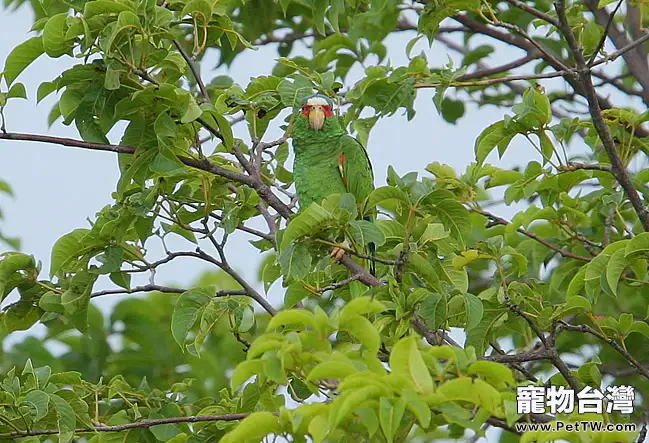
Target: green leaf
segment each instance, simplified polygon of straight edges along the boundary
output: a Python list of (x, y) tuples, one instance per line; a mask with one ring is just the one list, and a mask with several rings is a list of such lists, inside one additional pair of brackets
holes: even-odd
[(312, 7), (313, 21), (316, 28), (319, 33), (324, 36), (326, 34), (325, 29), (325, 12), (329, 5), (329, 0), (314, 0), (312, 3)]
[(240, 422), (235, 429), (224, 436), (220, 441), (222, 443), (237, 443), (257, 441), (261, 441), (266, 436), (273, 433), (277, 434), (281, 429), (278, 418), (269, 412), (255, 412), (250, 415)]
[(376, 386), (365, 386), (365, 387), (344, 393), (335, 400), (334, 401), (329, 411), (329, 428), (336, 428), (342, 421), (348, 419), (352, 412), (357, 409), (360, 405), (381, 392), (380, 388)]
[(410, 336), (399, 341), (394, 345), (390, 354), (390, 367), (394, 375), (406, 377), (411, 380), (417, 391), (423, 394), (427, 394), (433, 391), (433, 381), (429, 371), (419, 350), (414, 336)]
[(71, 405), (58, 395), (54, 394), (50, 394), (50, 398), (52, 401), (57, 417), (57, 424), (59, 432), (59, 443), (68, 443), (72, 441), (76, 424), (76, 419), (74, 410)]
[(585, 280), (586, 273), (588, 269), (588, 266), (582, 266), (577, 272), (570, 282), (568, 286), (566, 293), (566, 298), (568, 299), (578, 294), (584, 288)]
[(309, 292), (305, 289), (302, 283), (292, 283), (287, 289), (284, 298), (284, 308), (290, 308), (294, 306), (308, 296), (309, 296)]
[(384, 186), (373, 190), (367, 198), (364, 207), (366, 208), (362, 213), (367, 213), (369, 209), (379, 206), (384, 202), (388, 200), (396, 200), (407, 205), (409, 201), (407, 195), (401, 190), (395, 187), (389, 186)]
[(30, 410), (32, 416), (32, 420), (36, 422), (44, 418), (48, 413), (48, 407), (50, 400), (50, 396), (45, 392), (41, 390), (32, 390), (24, 397), (23, 402), (27, 404)]
[(394, 400), (394, 406), (388, 398), (382, 397), (379, 403), (379, 419), (381, 427), (388, 443), (392, 443), (394, 441), (394, 437), (400, 426), (405, 408), (405, 400), (400, 398)]
[(175, 436), (167, 441), (166, 443), (186, 443), (189, 437), (186, 433), (180, 433)]
[(493, 53), (495, 49), (491, 46), (487, 45), (480, 45), (466, 54), (462, 61), (462, 66), (468, 66), (477, 62), (487, 57)]
[(538, 134), (540, 141), (540, 145), (543, 156), (543, 165), (546, 165), (551, 159), (555, 152), (554, 144), (553, 144), (545, 130), (540, 130)]
[(254, 359), (248, 360), (239, 363), (235, 369), (231, 379), (231, 386), (233, 390), (237, 388), (253, 376), (263, 373), (263, 361), (259, 359)]
[(297, 280), (301, 280), (308, 275), (312, 268), (312, 257), (307, 246), (303, 243), (292, 243), (282, 250), (279, 257), (279, 262), (282, 269), (282, 273), (287, 277)]
[(418, 27), (419, 32), (426, 35), (431, 45), (442, 21), (448, 17), (455, 15), (460, 11), (472, 11), (478, 9), (480, 5), (480, 0), (440, 0), (427, 3), (419, 18)]
[(406, 407), (414, 414), (418, 421), (420, 425), (424, 428), (428, 428), (430, 423), (432, 414), (430, 408), (418, 395), (413, 392), (409, 391), (401, 391), (401, 396), (406, 402)]
[(130, 288), (131, 274), (124, 272), (112, 272), (109, 276), (110, 280), (117, 285), (127, 290), (131, 289)]
[(71, 44), (66, 41), (65, 36), (66, 25), (68, 16), (67, 11), (53, 16), (47, 21), (43, 30), (43, 37), (42, 42), (45, 53), (51, 57), (56, 58), (69, 53), (72, 48)]
[(281, 246), (282, 250), (295, 240), (306, 235), (315, 233), (319, 231), (325, 223), (333, 218), (332, 214), (316, 203), (312, 203), (310, 206), (303, 210), (293, 219), (290, 222), (282, 237)]
[(293, 324), (297, 324), (315, 329), (316, 325), (316, 322), (314, 314), (308, 311), (297, 309), (291, 309), (278, 312), (269, 322), (267, 328), (267, 332), (278, 327)]
[(82, 252), (83, 246), (82, 240), (89, 234), (90, 230), (86, 229), (76, 229), (71, 232), (61, 237), (53, 246), (51, 254), (50, 277), (52, 277), (62, 271), (63, 266), (73, 259), (79, 257), (80, 253)]
[(370, 313), (375, 313), (382, 312), (387, 309), (383, 304), (369, 296), (364, 296), (353, 299), (344, 306), (340, 315), (340, 320), (344, 320), (352, 316), (359, 315), (364, 315)]
[(482, 319), (483, 313), (483, 305), (481, 300), (477, 296), (467, 293), (463, 295), (467, 312), (466, 317), (466, 330), (470, 330), (478, 325)]
[(568, 300), (563, 306), (559, 307), (552, 317), (554, 319), (559, 319), (564, 318), (567, 316), (575, 314), (588, 313), (592, 312), (592, 305), (589, 300), (584, 297), (577, 295), (568, 298)]
[(508, 313), (508, 309), (498, 309), (490, 308), (492, 309), (486, 310), (479, 325), (467, 331), (466, 347), (470, 345), (474, 347), (477, 355), (484, 355), (485, 344), (488, 339), (489, 335), (496, 326), (502, 323)]
[(8, 85), (11, 85), (18, 76), (25, 69), (44, 52), (43, 41), (42, 35), (37, 37), (33, 37), (19, 45), (11, 51), (7, 57), (4, 68), (4, 77)]
[(639, 333), (643, 335), (647, 338), (649, 338), (649, 325), (645, 322), (641, 322), (637, 321), (639, 322), (634, 322), (629, 329), (627, 335), (629, 335), (632, 333)]
[(441, 101), (441, 114), (445, 121), (454, 124), (458, 121), (457, 120), (463, 116), (465, 112), (465, 107), (464, 102), (460, 100), (456, 100), (446, 97)]
[(90, 297), (94, 284), (98, 277), (97, 274), (83, 271), (78, 273), (71, 279), (69, 288), (61, 295), (61, 304), (64, 309), (65, 314), (76, 328), (82, 332), (86, 331), (88, 327), (88, 308)]
[(234, 150), (234, 138), (231, 126), (227, 119), (221, 114), (217, 112), (212, 112), (211, 114), (217, 122), (219, 129), (224, 140), (224, 144), (229, 151)]
[(58, 83), (55, 80), (50, 82), (42, 82), (39, 86), (37, 92), (37, 103), (39, 103), (53, 92), (57, 90)]
[(194, 349), (199, 356), (201, 347), (205, 339), (212, 329), (218, 322), (228, 311), (227, 305), (222, 302), (222, 300), (213, 298), (203, 310), (198, 332), (194, 340)]
[(381, 229), (372, 222), (365, 220), (353, 220), (349, 222), (351, 234), (355, 244), (365, 246), (373, 242), (377, 247), (383, 245), (385, 242), (385, 237)]
[(446, 306), (444, 296), (437, 293), (431, 293), (421, 304), (419, 310), (419, 314), (425, 322), (428, 327), (432, 329), (438, 329), (442, 324), (446, 316)]
[(441, 291), (441, 283), (435, 270), (428, 260), (417, 253), (410, 251), (406, 265), (406, 269), (410, 270), (422, 278), (429, 284), (431, 288), (437, 291)]
[(310, 371), (307, 377), (307, 381), (314, 381), (324, 379), (338, 379), (342, 380), (349, 375), (359, 372), (355, 366), (349, 362), (333, 360), (329, 360), (318, 364)]
[(461, 246), (468, 244), (471, 231), (471, 224), (468, 211), (462, 204), (455, 200), (447, 198), (436, 202), (433, 208), (434, 212), (442, 222), (446, 228), (450, 230), (453, 237), (459, 242)]
[(297, 108), (301, 107), (304, 100), (308, 97), (313, 94), (313, 83), (307, 77), (298, 74), (294, 76), (294, 80), (292, 81), (285, 79), (280, 83), (278, 88), (281, 100), (285, 106)]
[(195, 18), (200, 26), (205, 26), (209, 22), (211, 18), (213, 13), (212, 8), (212, 4), (206, 0), (191, 0), (187, 2), (182, 11), (181, 15), (190, 15)]
[(458, 377), (443, 384), (437, 389), (436, 393), (441, 395), (451, 401), (465, 401), (480, 406), (488, 411), (493, 415), (497, 417), (503, 417), (502, 402), (501, 394), (492, 386), (483, 380), (469, 377)]
[(625, 250), (625, 257), (630, 257), (635, 256), (641, 254), (645, 255), (649, 253), (649, 232), (644, 232), (631, 239), (627, 244)]
[(339, 327), (339, 331), (344, 331), (355, 337), (357, 340), (367, 348), (371, 355), (375, 355), (378, 351), (381, 343), (381, 339), (378, 331), (374, 325), (366, 318), (359, 315), (350, 315), (340, 320)]
[(186, 110), (181, 118), (181, 123), (188, 123), (194, 121), (202, 115), (203, 111), (197, 103), (194, 98), (190, 96), (188, 105)]
[(515, 387), (516, 383), (511, 370), (502, 364), (490, 361), (482, 360), (474, 362), (470, 365), (467, 371), (469, 375), (477, 374), (483, 378), (493, 386), (499, 389), (504, 389), (508, 387)]
[(171, 330), (173, 336), (176, 342), (184, 349), (184, 345), (188, 334), (190, 330), (195, 323), (201, 310), (210, 302), (213, 294), (209, 294), (207, 290), (197, 288), (185, 292), (181, 295), (176, 303), (172, 317)]
[(9, 292), (14, 289), (15, 285), (16, 284), (7, 286), (9, 279), (17, 272), (34, 270), (36, 266), (35, 258), (32, 256), (20, 253), (7, 253), (5, 254), (0, 254), (1, 261), (0, 262), (0, 301), (2, 301)]
[(475, 145), (475, 153), (477, 162), (481, 164), (485, 161), (487, 157), (496, 146), (499, 146), (499, 151), (502, 155), (509, 144), (515, 133), (508, 129), (505, 121), (498, 121), (484, 129), (477, 139)]
[(123, 3), (110, 0), (96, 0), (85, 3), (83, 16), (87, 20), (97, 15), (112, 14), (118, 14), (123, 11), (128, 11), (135, 12), (128, 3)]
[(12, 85), (7, 93), (6, 97), (7, 99), (12, 98), (21, 98), (26, 99), (27, 97), (25, 86), (21, 83), (16, 83)]
[(613, 293), (613, 295), (617, 295), (617, 286), (623, 272), (627, 265), (627, 260), (625, 256), (625, 249), (619, 249), (612, 255), (606, 266), (606, 280), (610, 288)]

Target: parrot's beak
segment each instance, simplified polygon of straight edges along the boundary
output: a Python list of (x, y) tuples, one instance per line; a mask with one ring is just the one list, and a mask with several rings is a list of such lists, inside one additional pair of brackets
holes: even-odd
[(310, 127), (314, 130), (320, 130), (324, 127), (326, 116), (324, 110), (319, 106), (314, 106), (309, 113), (309, 123)]

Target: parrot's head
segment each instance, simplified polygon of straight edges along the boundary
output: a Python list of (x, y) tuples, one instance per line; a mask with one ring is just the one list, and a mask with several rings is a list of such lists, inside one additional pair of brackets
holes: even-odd
[(333, 102), (328, 97), (318, 94), (306, 98), (303, 103), (301, 113), (308, 118), (309, 127), (313, 130), (318, 131), (324, 128), (326, 119), (333, 116)]

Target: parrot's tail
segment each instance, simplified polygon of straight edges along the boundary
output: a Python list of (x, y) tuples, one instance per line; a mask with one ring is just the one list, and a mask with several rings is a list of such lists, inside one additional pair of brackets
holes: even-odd
[[(376, 247), (375, 243), (371, 242), (367, 244), (370, 252), (370, 256), (372, 257), (370, 260), (370, 272), (372, 276), (376, 277), (376, 262), (374, 259), (376, 256)], [(369, 216), (367, 216), (363, 219), (367, 221), (374, 222), (373, 217)]]
[(372, 242), (368, 244), (368, 245), (372, 259), (370, 261), (370, 272), (372, 276), (376, 277), (376, 263), (374, 259), (376, 256), (376, 247), (375, 243)]

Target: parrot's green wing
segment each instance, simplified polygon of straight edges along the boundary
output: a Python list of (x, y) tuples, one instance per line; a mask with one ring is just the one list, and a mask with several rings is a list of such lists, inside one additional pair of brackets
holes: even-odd
[[(369, 157), (366, 150), (358, 140), (348, 135), (343, 135), (340, 140), (340, 152), (338, 166), (342, 180), (347, 191), (355, 197), (358, 207), (362, 209), (365, 200), (374, 188), (374, 182), (373, 171)], [(369, 214), (365, 214), (364, 220), (373, 221), (375, 209), (369, 207)], [(376, 248), (374, 243), (369, 243), (368, 246), (372, 257), (376, 257)], [(370, 271), (372, 275), (376, 275), (375, 263), (373, 259), (370, 263)]]
[(345, 185), (346, 190), (354, 196), (359, 206), (360, 207), (374, 188), (374, 179), (373, 172), (370, 160), (366, 150), (358, 140), (348, 135), (345, 135), (340, 138), (339, 143), (340, 153), (338, 165), (342, 180)]

